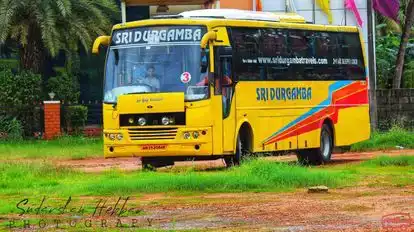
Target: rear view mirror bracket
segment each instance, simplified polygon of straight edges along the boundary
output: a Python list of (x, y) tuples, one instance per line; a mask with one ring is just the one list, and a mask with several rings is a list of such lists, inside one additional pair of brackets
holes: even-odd
[(93, 55), (94, 54), (99, 54), (99, 49), (100, 45), (108, 46), (110, 42), (110, 36), (99, 36), (94, 42), (92, 50)]

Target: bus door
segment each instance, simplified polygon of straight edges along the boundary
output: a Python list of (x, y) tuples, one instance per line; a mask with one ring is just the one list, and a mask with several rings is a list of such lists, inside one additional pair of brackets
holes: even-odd
[(232, 152), (234, 148), (235, 143), (234, 139), (235, 133), (236, 122), (235, 118), (236, 114), (234, 98), (234, 93), (235, 85), (232, 65), (232, 61), (231, 48), (227, 47), (219, 49), (218, 56), (219, 58), (217, 68), (218, 85), (221, 86), (222, 104), (223, 130), (223, 152)]

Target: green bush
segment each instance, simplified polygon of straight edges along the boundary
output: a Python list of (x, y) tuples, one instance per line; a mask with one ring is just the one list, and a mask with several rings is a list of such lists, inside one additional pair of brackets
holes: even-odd
[[(401, 39), (401, 35), (395, 34), (389, 34), (389, 35), (378, 37), (376, 41), (376, 52), (377, 74), (377, 80), (378, 88), (392, 88), (392, 80), (395, 75), (395, 69), (398, 52)], [(403, 88), (414, 88), (414, 62), (412, 61), (414, 57), (414, 39), (410, 39), (409, 42), (405, 61), (403, 77), (402, 81), (403, 83)]]
[(6, 70), (15, 69), (17, 70), (19, 66), (19, 63), (17, 59), (0, 59), (0, 70)]
[(31, 105), (35, 102), (40, 100), (41, 92), (41, 86), (42, 80), (41, 76), (25, 71), (17, 73), (13, 73), (11, 70), (4, 70), (0, 72), (0, 92), (2, 93), (0, 96), (0, 105), (14, 106)]
[(70, 132), (74, 132), (77, 134), (81, 133), (84, 127), (87, 120), (88, 108), (85, 106), (79, 105), (75, 105), (73, 106), (69, 106), (65, 107), (64, 114), (65, 123), (67, 131)]
[(23, 128), (20, 121), (15, 118), (10, 118), (6, 116), (0, 116), (0, 139), (20, 140), (23, 136)]
[(40, 123), (40, 117), (38, 117), (38, 111), (36, 111), (36, 105), (33, 103), (41, 101), (41, 88), (42, 80), (41, 76), (26, 71), (15, 73), (10, 70), (2, 70), (0, 73), (0, 93), (0, 114), (9, 118), (15, 118), (20, 122), (24, 129), (24, 133), (27, 135), (32, 135), (35, 129)]
[(55, 99), (60, 100), (62, 100), (68, 102), (77, 102), (79, 99), (80, 93), (80, 89), (79, 82), (77, 77), (66, 73), (67, 72), (64, 72), (59, 75), (60, 76), (52, 77), (48, 80), (47, 87), (48, 91), (51, 92), (51, 91), (55, 93)]

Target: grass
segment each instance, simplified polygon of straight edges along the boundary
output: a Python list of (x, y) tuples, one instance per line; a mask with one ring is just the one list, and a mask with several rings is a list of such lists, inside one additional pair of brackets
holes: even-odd
[[(363, 185), (376, 187), (383, 186), (401, 187), (414, 185), (414, 157), (410, 156), (387, 157), (383, 156), (357, 164), (327, 166), (323, 168), (313, 167), (305, 167), (290, 163), (282, 163), (261, 159), (251, 160), (238, 167), (214, 172), (208, 171), (196, 171), (191, 168), (177, 172), (145, 172), (141, 171), (129, 172), (118, 170), (113, 170), (102, 173), (85, 173), (68, 168), (56, 167), (45, 161), (41, 162), (37, 161), (4, 162), (0, 164), (0, 198), (4, 199), (0, 205), (0, 220), (2, 215), (19, 213), (15, 204), (25, 198), (29, 198), (31, 207), (37, 207), (43, 196), (47, 196), (48, 206), (53, 202), (60, 202), (60, 207), (70, 195), (77, 199), (72, 206), (87, 203), (85, 209), (85, 215), (91, 215), (98, 199), (114, 198), (116, 196), (139, 196), (146, 193), (163, 193), (172, 195), (228, 192), (270, 192), (289, 191), (310, 186), (323, 185), (333, 188)], [(352, 211), (362, 211), (367, 209), (351, 206), (345, 210)], [(141, 207), (142, 203), (133, 200), (131, 207)], [(141, 212), (141, 216), (145, 217), (145, 212)]]
[(63, 136), (58, 139), (49, 141), (41, 140), (15, 141), (0, 141), (0, 159), (33, 159), (45, 158), (64, 159), (83, 159), (91, 157), (103, 157), (102, 150), (103, 146), (102, 139), (98, 138), (75, 137), (69, 136)]
[[(83, 159), (93, 157), (103, 157), (103, 143), (101, 138), (91, 138), (68, 136), (63, 136), (58, 139), (50, 141), (39, 140), (23, 141), (0, 141), (0, 160), (19, 159), (43, 159), (47, 158), (60, 159)], [(407, 149), (414, 149), (414, 132), (405, 130), (398, 127), (394, 127), (389, 132), (377, 132), (373, 134), (371, 139), (357, 144), (353, 145), (351, 149), (353, 151), (362, 151), (379, 150), (396, 149), (397, 146), (403, 147)]]
[(400, 156), (396, 157), (380, 156), (375, 159), (367, 161), (366, 161), (360, 166), (377, 167), (393, 167), (391, 166), (398, 167), (403, 167), (414, 166), (414, 157), (412, 156)]
[(142, 193), (177, 192), (233, 192), (256, 191), (286, 191), (298, 188), (316, 185), (325, 185), (331, 187), (343, 186), (348, 181), (340, 172), (303, 167), (291, 164), (254, 160), (240, 167), (222, 171), (212, 172), (199, 172), (191, 171), (180, 173), (146, 172), (123, 172), (119, 170), (114, 170), (99, 174), (77, 172), (67, 168), (57, 168), (47, 163), (12, 162), (0, 164), (0, 195), (25, 195), (56, 194), (60, 196), (79, 195), (120, 195)]
[(414, 156), (399, 156), (393, 157), (385, 156), (381, 156), (374, 159), (365, 161), (359, 164), (339, 166), (335, 167), (331, 167), (330, 169), (334, 169), (341, 170), (352, 176), (358, 178), (360, 184), (366, 185), (370, 187), (401, 187), (414, 185)]
[(405, 149), (414, 149), (414, 132), (405, 130), (399, 127), (393, 127), (387, 132), (377, 132), (373, 133), (371, 139), (366, 141), (355, 144), (351, 147), (351, 151), (363, 151), (380, 150), (395, 149), (398, 147), (402, 147)]
[[(288, 191), (299, 188), (318, 185), (325, 185), (332, 188), (353, 185), (359, 177), (369, 177), (373, 180), (378, 177), (387, 177), (400, 178), (406, 184), (414, 184), (414, 157), (408, 156), (398, 157), (380, 157), (360, 164), (332, 166), (324, 168), (304, 167), (295, 164), (283, 163), (258, 159), (250, 161), (239, 167), (221, 171), (211, 172), (189, 170), (181, 173), (155, 172), (124, 172), (120, 170), (113, 170), (102, 173), (85, 173), (67, 168), (53, 166), (46, 162), (5, 162), (0, 164), (0, 195), (5, 196), (55, 195), (60, 197), (71, 196), (105, 196), (116, 195), (123, 196), (132, 194), (177, 192), (182, 193), (227, 192)], [(399, 181), (390, 179), (388, 183), (393, 184)]]

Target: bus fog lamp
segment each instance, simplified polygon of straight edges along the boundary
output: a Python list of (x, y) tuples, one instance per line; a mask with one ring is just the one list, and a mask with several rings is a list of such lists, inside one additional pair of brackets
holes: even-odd
[(128, 119), (129, 124), (133, 124), (134, 122), (134, 118), (132, 117)]
[(190, 139), (191, 137), (191, 136), (189, 132), (185, 132), (183, 136), (185, 140), (186, 139)]
[(170, 123), (170, 119), (167, 117), (163, 117), (161, 121), (162, 124), (165, 125), (169, 125)]
[(193, 131), (193, 136), (196, 140), (199, 136), (199, 132), (197, 131), (196, 131), (194, 133)]
[(142, 117), (138, 119), (138, 124), (141, 126), (145, 126), (146, 124), (147, 123), (145, 118)]

